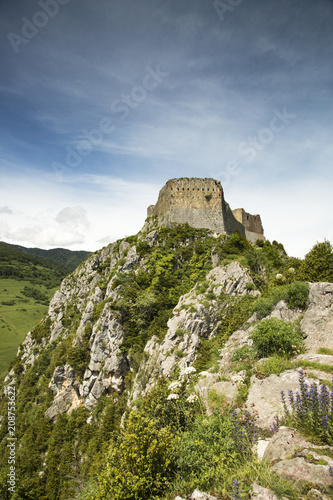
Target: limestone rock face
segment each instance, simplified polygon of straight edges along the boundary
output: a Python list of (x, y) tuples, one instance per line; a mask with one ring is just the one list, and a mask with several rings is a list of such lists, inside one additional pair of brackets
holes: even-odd
[[(286, 396), (288, 394), (288, 390), (299, 391), (299, 370), (288, 370), (279, 375), (273, 374), (264, 379), (258, 379), (254, 374), (251, 378), (251, 382), (246, 405), (250, 409), (254, 409), (258, 411), (258, 425), (263, 428), (269, 428), (273, 423), (276, 415), (280, 417), (284, 415), (283, 405), (281, 399), (281, 391), (284, 391)], [(312, 381), (306, 378), (306, 382), (311, 385)]]
[(249, 274), (238, 262), (234, 261), (227, 266), (220, 266), (216, 267), (207, 275), (207, 279), (211, 280), (213, 285), (213, 293), (219, 295), (223, 292), (229, 295), (241, 294), (242, 295), (246, 293), (246, 285), (249, 283), (253, 283), (253, 281)]
[(56, 367), (51, 381), (49, 385), (50, 389), (54, 391), (56, 394), (55, 398), (50, 408), (46, 412), (46, 417), (53, 418), (59, 414), (67, 411), (71, 411), (81, 405), (81, 401), (79, 395), (78, 383), (75, 379), (75, 371), (70, 365)]
[(309, 297), (309, 305), (301, 322), (300, 325), (302, 329), (307, 335), (306, 344), (308, 352), (315, 353), (319, 347), (325, 347), (333, 349), (333, 283), (315, 283), (310, 284)]
[[(159, 342), (155, 336), (148, 341), (144, 350), (145, 358), (138, 371), (134, 384), (132, 395), (133, 401), (141, 395), (149, 392), (155, 383), (158, 375), (169, 376), (175, 365), (179, 367), (181, 376), (185, 374), (187, 368), (192, 366), (197, 357), (197, 350), (202, 338), (211, 338), (218, 327), (217, 320), (217, 300), (212, 300), (209, 304), (202, 293), (197, 295), (195, 286), (190, 292), (182, 296), (174, 310), (173, 315), (168, 322), (168, 331), (163, 341)], [(246, 284), (253, 281), (247, 271), (235, 261), (226, 267), (220, 266), (215, 268), (206, 276), (211, 288), (217, 297), (223, 293), (229, 295), (242, 295), (246, 293)]]

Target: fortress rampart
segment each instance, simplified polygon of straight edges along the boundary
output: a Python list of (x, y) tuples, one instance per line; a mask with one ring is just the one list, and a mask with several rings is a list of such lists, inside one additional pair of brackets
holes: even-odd
[(249, 241), (255, 242), (258, 239), (265, 239), (263, 235), (264, 232), (261, 220), (260, 215), (256, 214), (257, 215), (252, 215), (246, 212), (243, 208), (239, 208), (232, 211), (235, 218), (244, 226), (245, 230), (245, 235)]
[(263, 231), (261, 223), (260, 216), (248, 214), (242, 209), (237, 209), (233, 213), (224, 198), (223, 190), (220, 182), (211, 178), (181, 178), (169, 180), (161, 190), (156, 204), (148, 207), (147, 213), (147, 217), (158, 216), (159, 224), (167, 226), (174, 222), (179, 223), (188, 223), (191, 227), (209, 229), (219, 234), (230, 234), (237, 229), (245, 236), (252, 241), (260, 237), (263, 238)]

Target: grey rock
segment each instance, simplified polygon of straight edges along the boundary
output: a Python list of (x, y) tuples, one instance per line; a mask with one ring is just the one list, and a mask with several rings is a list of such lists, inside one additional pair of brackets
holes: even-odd
[[(251, 383), (246, 404), (249, 409), (254, 409), (258, 411), (258, 425), (263, 428), (269, 428), (273, 423), (276, 415), (280, 417), (284, 415), (283, 405), (281, 399), (281, 391), (284, 391), (287, 400), (288, 390), (299, 391), (299, 370), (288, 370), (279, 375), (273, 374), (264, 379), (258, 379), (254, 374), (251, 378)], [(311, 385), (311, 381), (306, 378), (306, 382)]]
[(246, 269), (241, 266), (238, 262), (234, 261), (227, 266), (220, 266), (216, 267), (207, 275), (207, 279), (212, 282), (213, 290), (215, 294), (219, 295), (223, 292), (229, 295), (241, 294), (242, 295), (247, 293), (246, 287), (247, 283), (253, 283), (253, 281)]
[(216, 500), (216, 497), (210, 495), (204, 492), (202, 492), (198, 490), (194, 490), (192, 494), (190, 496), (186, 497), (186, 500)]
[(69, 413), (80, 406), (82, 403), (79, 397), (77, 391), (71, 386), (65, 388), (61, 391), (57, 395), (49, 408), (45, 411), (45, 416), (54, 419), (58, 415), (67, 411)]
[(270, 440), (260, 440), (260, 438), (255, 446), (254, 444), (253, 450), (256, 454), (259, 459), (262, 460), (269, 444), (270, 442)]
[(283, 460), (279, 462), (272, 467), (272, 470), (281, 476), (299, 484), (301, 486), (310, 483), (317, 489), (326, 492), (328, 492), (331, 486), (332, 482), (327, 466), (308, 463), (304, 457), (297, 457), (289, 460)]
[(275, 433), (269, 442), (263, 455), (263, 459), (269, 462), (274, 463), (280, 460), (284, 460), (292, 457), (295, 453), (295, 452), (300, 450), (305, 449), (311, 445), (311, 443), (307, 442), (301, 435), (297, 430), (283, 426), (279, 428), (278, 433)]
[[(251, 489), (250, 496), (251, 500), (279, 500), (280, 497), (279, 497), (274, 493), (270, 490), (261, 486), (256, 483), (251, 484)], [(280, 500), (289, 500), (285, 498), (287, 497), (282, 497), (282, 499)]]
[(307, 353), (305, 354), (301, 354), (294, 359), (299, 360), (304, 360), (333, 366), (333, 356), (331, 355), (327, 355), (311, 353)]
[(329, 497), (325, 495), (321, 492), (316, 489), (312, 488), (308, 493), (306, 497), (307, 500), (329, 500)]
[(293, 322), (296, 320), (300, 313), (301, 312), (297, 310), (293, 310), (289, 309), (287, 303), (284, 301), (279, 301), (275, 306), (272, 312), (268, 317), (269, 318), (276, 318), (283, 321), (289, 322)]
[(57, 415), (67, 411), (70, 412), (82, 404), (82, 402), (80, 398), (79, 385), (75, 378), (75, 369), (69, 365), (59, 366), (55, 368), (53, 376), (49, 384), (49, 388), (56, 393), (56, 395), (51, 405), (47, 410), (45, 414), (48, 417), (54, 419)]
[(69, 365), (63, 366), (57, 366), (54, 371), (53, 376), (49, 384), (49, 388), (54, 391), (58, 392), (70, 385), (72, 385), (75, 379), (75, 371), (73, 367)]
[(325, 347), (333, 349), (333, 283), (315, 283), (310, 284), (309, 297), (309, 305), (300, 324), (302, 330), (306, 333), (307, 337), (305, 341), (307, 346), (308, 352), (315, 353), (319, 347)]
[(134, 245), (128, 252), (125, 264), (123, 265), (122, 270), (126, 272), (132, 270), (138, 263), (140, 258), (136, 251), (136, 247)]
[(158, 232), (157, 230), (154, 230), (152, 231), (146, 235), (144, 239), (148, 242), (149, 247), (152, 247), (156, 241), (157, 240)]

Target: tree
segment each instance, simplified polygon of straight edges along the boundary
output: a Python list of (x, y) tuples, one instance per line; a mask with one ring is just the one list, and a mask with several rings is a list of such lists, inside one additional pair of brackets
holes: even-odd
[(300, 270), (302, 279), (313, 282), (318, 282), (322, 281), (327, 282), (333, 282), (333, 249), (331, 243), (326, 240), (324, 242), (318, 243), (306, 254), (305, 258)]

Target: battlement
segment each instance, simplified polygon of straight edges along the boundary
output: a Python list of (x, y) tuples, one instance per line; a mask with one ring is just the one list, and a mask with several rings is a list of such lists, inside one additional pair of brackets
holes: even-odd
[(245, 234), (248, 240), (253, 242), (259, 239), (265, 239), (263, 235), (264, 233), (260, 215), (258, 214), (252, 215), (246, 212), (243, 208), (239, 208), (232, 211), (235, 218), (244, 226), (245, 230)]
[(148, 207), (147, 214), (148, 217), (157, 216), (160, 225), (168, 226), (172, 223), (187, 223), (193, 227), (210, 229), (218, 234), (230, 234), (237, 229), (245, 236), (252, 241), (259, 238), (263, 238), (263, 231), (259, 215), (253, 215), (247, 213), (242, 209), (238, 209), (232, 212), (228, 204), (225, 200), (223, 190), (220, 182), (211, 178), (181, 178), (169, 180), (160, 191), (157, 203)]

